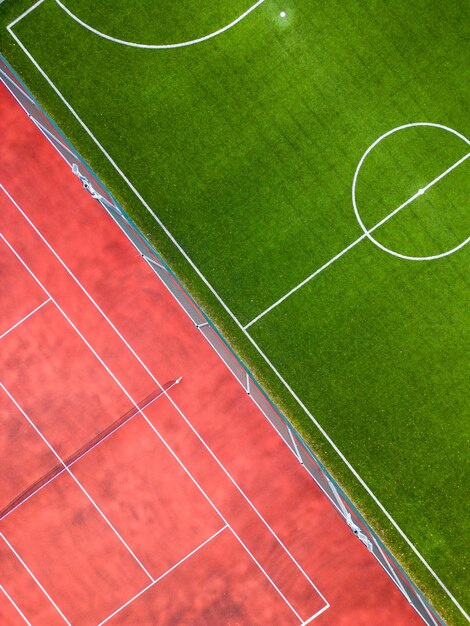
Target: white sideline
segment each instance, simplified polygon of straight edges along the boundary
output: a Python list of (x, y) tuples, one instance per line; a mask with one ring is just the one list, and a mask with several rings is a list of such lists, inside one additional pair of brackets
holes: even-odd
[(68, 626), (73, 626), (57, 605), (37, 578), (12, 545), (10, 543), (0, 530), (0, 536), (8, 547), (38, 586), (51, 603)]
[[(26, 624), (28, 624), (28, 626), (32, 626), (32, 625), (25, 616), (9, 594), (8, 593), (4, 587), (0, 584), (0, 589), (13, 606), (19, 614), (23, 619)], [(0, 0), (0, 5), (3, 1), (5, 0)]]
[[(185, 47), (203, 42), (213, 38), (225, 32), (233, 27), (246, 17), (266, 0), (259, 0), (253, 5), (229, 24), (207, 35), (192, 40), (171, 44), (142, 44), (116, 38), (106, 34), (94, 28), (79, 18), (59, 0), (55, 0), (62, 10), (83, 27), (96, 35), (112, 42), (131, 47), (145, 49), (172, 49)], [(39, 4), (45, 0), (40, 0)]]
[(97, 625), (101, 626), (107, 622), (117, 614), (161, 580), (192, 556), (212, 540), (229, 527), (225, 524), (224, 526), (207, 539), (161, 575), (117, 609)]
[(50, 297), (44, 301), (38, 306), (25, 316), (16, 323), (6, 331), (2, 334), (0, 336), (0, 340), (4, 338), (6, 336), (25, 321), (35, 313), (38, 311), (50, 301)]
[[(228, 471), (194, 427), (172, 398), (164, 388), (153, 373), (131, 346), (89, 293), (54, 249), (1, 183), (0, 187), (13, 204), (38, 235), (66, 271), (83, 292), (120, 339), (153, 380), (157, 384), (173, 406), (205, 448), (239, 492), (273, 536), (311, 585), (327, 604), (327, 601), (323, 595), (274, 531)], [(53, 299), (54, 304), (61, 310), (63, 314), (82, 339), (128, 397), (134, 405), (136, 404), (132, 398), (87, 341), (75, 327)], [(46, 289), (23, 262), (30, 273), (47, 294)], [(157, 432), (152, 424), (141, 411), (139, 411), (152, 428)], [(1, 232), (0, 237), (4, 238)]]
[[(13, 31), (12, 28), (23, 16), (8, 25), (7, 29), (12, 37), (25, 54), (89, 136), (130, 189), (143, 205), (197, 275), (210, 291), (225, 311), (247, 338), (269, 367), (333, 449), (403, 539), (453, 603), (466, 619), (470, 621), (470, 617), (434, 570), (367, 484), (313, 414), (306, 406), (244, 327), (222, 298), (154, 211), (101, 144), (36, 60)], [(38, 4), (45, 0), (40, 0)]]
[[(384, 224), (404, 208), (410, 204), (456, 168), (470, 157), (470, 153), (467, 153), (439, 175), (386, 216), (340, 252), (323, 265), (316, 270), (309, 276), (293, 288), (244, 326), (245, 330), (254, 324), (279, 305), (324, 270), (359, 243)], [(458, 247), (461, 247), (469, 242), (467, 240)], [(429, 260), (424, 257), (419, 257), (425, 260)], [(452, 252), (457, 251), (454, 248)]]
[[(6, 243), (35, 280), (49, 296), (57, 308), (112, 378), (134, 405), (139, 413), (158, 437), (219, 516), (228, 527), (270, 583), (301, 622), (303, 620), (298, 613), (236, 532), (189, 471), (156, 428), (139, 407), (132, 397), (74, 324), (41, 282), (0, 232), (0, 237)], [(65, 465), (61, 459), (1, 382), (0, 385), (38, 434), (57, 457), (61, 463)], [(107, 522), (110, 527), (120, 539), (137, 561), (140, 562), (114, 528), (78, 481), (67, 467), (66, 470), (88, 497)], [(311, 580), (266, 523), (264, 522), (273, 535), (277, 538), (278, 542), (283, 548), (324, 602), (328, 604), (324, 597)], [(158, 381), (153, 378), (171, 402), (171, 398), (163, 389)], [(147, 573), (151, 581), (154, 580), (141, 563), (142, 568)], [(258, 517), (262, 518), (258, 512)], [(4, 191), (6, 190), (0, 185)], [(250, 504), (249, 500), (245, 497)]]

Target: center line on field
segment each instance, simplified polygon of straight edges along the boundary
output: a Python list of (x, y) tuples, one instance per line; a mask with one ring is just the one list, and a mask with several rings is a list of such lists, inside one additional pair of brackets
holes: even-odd
[(457, 161), (429, 183), (414, 194), (393, 211), (337, 254), (297, 285), (244, 326), (243, 329), (246, 330), (283, 302), (289, 297), (354, 247), (403, 209), (424, 193), (470, 157), (470, 151)]

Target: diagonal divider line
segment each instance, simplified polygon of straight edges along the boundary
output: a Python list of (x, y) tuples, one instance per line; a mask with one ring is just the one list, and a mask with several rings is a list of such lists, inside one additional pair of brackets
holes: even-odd
[(6, 336), (25, 321), (49, 302), (50, 302), (50, 298), (48, 298), (30, 312), (2, 334), (0, 336), (0, 340), (4, 338)]
[(38, 586), (60, 615), (68, 626), (72, 626), (71, 622), (67, 618), (34, 574), (25, 562), (18, 553), (12, 544), (8, 540), (0, 530), (0, 536), (11, 551), (19, 561), (33, 579)]
[[(176, 403), (170, 395), (163, 388), (161, 384), (153, 373), (123, 336), (97, 303), (33, 223), (1, 183), (0, 187), (37, 234), (98, 311), (148, 374), (163, 391), (165, 395), (201, 443), (235, 487), (298, 569), (327, 605), (328, 602), (322, 593), (308, 575), (268, 523), (221, 462)], [(113, 374), (62, 310), (58, 307), (66, 318), (82, 339), (128, 397), (135, 404), (133, 400)], [(169, 450), (186, 471), (194, 482), (194, 479), (147, 417), (142, 413), (144, 418)], [(42, 286), (27, 265), (20, 259), (23, 264), (36, 281)], [(202, 491), (203, 495), (207, 498), (206, 494)]]
[(345, 248), (321, 266), (310, 275), (263, 311), (242, 328), (246, 330), (257, 322), (301, 288), (358, 244), (394, 216), (400, 211), (407, 206), (446, 176), (457, 167), (467, 160), (470, 156), (470, 151), (425, 186), (419, 190), (375, 225), (369, 229)]
[[(63, 310), (50, 293), (2, 234), (0, 236), (35, 280), (49, 296), (57, 308), (86, 345), (129, 399), (136, 406), (140, 414), (185, 472), (204, 497), (228, 527), (280, 596), (301, 622), (302, 620), (299, 614), (236, 532), (230, 525), (228, 521), (212, 501), (160, 433), (135, 402), (131, 396), (114, 374), (97, 353)], [(288, 555), (321, 597), (327, 603), (324, 597), (277, 536), (247, 497), (215, 456), (201, 437), (193, 428), (178, 408), (173, 402), (171, 397), (149, 370), (143, 365), (152, 377), (185, 420), (236, 487), (271, 532)], [(65, 469), (77, 484), (87, 496), (109, 526), (152, 581), (154, 580), (110, 522), (104, 515), (69, 468)], [(0, 386), (11, 399), (20, 411), (55, 455), (61, 460), (59, 456), (50, 445), (19, 405), (0, 381)], [(71, 276), (80, 284), (71, 272), (67, 269)], [(0, 186), (11, 199), (4, 187)], [(135, 354), (131, 347), (125, 342), (131, 351)], [(63, 264), (59, 257), (54, 253), (60, 261)], [(91, 296), (87, 294), (91, 301)], [(139, 357), (135, 356), (141, 362)], [(81, 287), (86, 294), (87, 292)]]
[(203, 542), (165, 572), (136, 594), (97, 625), (101, 626), (107, 622), (116, 615), (160, 581), (168, 575), (183, 563), (204, 547), (211, 541), (229, 527), (226, 523), (224, 526), (217, 531), (210, 537)]

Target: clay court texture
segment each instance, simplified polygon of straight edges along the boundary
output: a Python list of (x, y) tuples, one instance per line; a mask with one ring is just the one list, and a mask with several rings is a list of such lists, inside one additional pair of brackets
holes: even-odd
[[(180, 280), (447, 623), (466, 625), (469, 611), (470, 65), (468, 62), (469, 2), (215, 0), (208, 10), (192, 0), (6, 0), (0, 4), (0, 51)], [(242, 623), (301, 623), (316, 615), (314, 624), (410, 624), (417, 619), (380, 565), (347, 525), (333, 494), (323, 495), (294, 455), (289, 429), (279, 436), (248, 393), (241, 377), (235, 378), (146, 261), (114, 224), (112, 218), (2, 94), (2, 154), (8, 154), (1, 213), (18, 259), (3, 241), (5, 261), (17, 269), (2, 273), (4, 400), (16, 418), (30, 419), (111, 522), (114, 532), (66, 469), (1, 521), (5, 535), (34, 573), (58, 566), (41, 542), (49, 523), (30, 531), (23, 524), (49, 519), (54, 528), (78, 529), (85, 548), (77, 551), (96, 571), (105, 561), (92, 556), (109, 549), (91, 536), (109, 537), (131, 564), (130, 569), (109, 565), (109, 574), (99, 576), (116, 585), (115, 595), (88, 579), (94, 622), (147, 585), (152, 585), (112, 620), (171, 597), (182, 612), (170, 617), (175, 622), (222, 624), (206, 609)], [(8, 477), (3, 508), (12, 509), (34, 482), (53, 475), (60, 462), (50, 448), (26, 463), (17, 446), (8, 446), (8, 464), (16, 464), (21, 482)], [(87, 618), (73, 612), (86, 609), (60, 569), (48, 572), (44, 587), (71, 622)], [(50, 526), (63, 566), (87, 570), (79, 558), (68, 555)], [(82, 502), (103, 533), (74, 516)], [(149, 581), (121, 577), (122, 571), (135, 571)], [(180, 560), (197, 550), (160, 581), (152, 583)], [(81, 459), (79, 451), (107, 436)], [(194, 602), (193, 571), (201, 603)], [(156, 544), (166, 546), (156, 562)], [(224, 568), (217, 559), (232, 553)], [(160, 492), (165, 504), (150, 495)]]

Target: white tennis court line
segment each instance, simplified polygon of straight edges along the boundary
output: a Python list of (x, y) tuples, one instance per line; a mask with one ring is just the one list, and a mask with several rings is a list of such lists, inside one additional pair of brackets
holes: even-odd
[[(23, 618), (24, 622), (30, 626), (32, 626), (31, 624), (9, 594), (8, 593), (4, 587), (0, 584), (0, 589), (13, 606), (22, 618)], [(0, 0), (0, 5), (1, 3), (4, 0)]]
[(198, 546), (165, 572), (121, 606), (99, 623), (98, 626), (101, 626), (107, 622), (116, 615), (151, 588), (196, 553), (226, 529), (229, 527), (225, 524), (224, 526)]
[(34, 574), (2, 532), (0, 530), (0, 536), (14, 555), (18, 560), (47, 598), (68, 626), (72, 626), (72, 625), (46, 590)]
[[(35, 280), (49, 296), (54, 304), (75, 331), (116, 383), (127, 396), (150, 427), (190, 478), (198, 489), (228, 527), (268, 580), (296, 616), (302, 623), (302, 618), (246, 545), (189, 471), (156, 428), (139, 407), (132, 397), (70, 319), (46, 288), (2, 234), (0, 232), (0, 237), (8, 246)], [(65, 465), (62, 460), (57, 454), (6, 388), (0, 380), (0, 386), (7, 394), (45, 443), (57, 457), (61, 463)], [(324, 597), (301, 567), (288, 551), (266, 522), (264, 522), (267, 527), (276, 538), (281, 546), (325, 603), (329, 605)], [(104, 515), (69, 469), (65, 469), (89, 498), (111, 528), (138, 562), (140, 562)], [(154, 377), (155, 381), (170, 400), (171, 398)], [(149, 578), (153, 581), (152, 576), (148, 574)], [(141, 566), (147, 574), (143, 565)], [(0, 186), (5, 191), (4, 186)], [(243, 494), (237, 485), (239, 491)], [(262, 518), (258, 512), (259, 517)]]
[(249, 328), (282, 303), (288, 298), (340, 258), (359, 243), (384, 224), (404, 208), (422, 195), (429, 189), (441, 180), (470, 157), (470, 151), (436, 177), (429, 183), (419, 190), (375, 225), (332, 258), (316, 270), (309, 276), (267, 308), (244, 326), (245, 330)]
[[(93, 450), (100, 445), (125, 425), (136, 417), (140, 413), (137, 411), (118, 426), (77, 458), (70, 463), (66, 464), (68, 468), (70, 468), (85, 457)], [(4, 520), (21, 506), (22, 506), (31, 498), (63, 474), (67, 470), (64, 468), (22, 500), (14, 507), (10, 509), (7, 513), (0, 517), (0, 521)], [(143, 410), (147, 408), (165, 394), (161, 393), (159, 395), (151, 400), (142, 407), (140, 408)], [(168, 392), (178, 381), (174, 381), (167, 389)]]
[(116, 171), (153, 218), (197, 275), (210, 291), (225, 311), (238, 327), (299, 406), (309, 418), (349, 470), (421, 562), (460, 612), (470, 621), (470, 617), (455, 597), (392, 516), (320, 423), (264, 352), (238, 319), (215, 289), (161, 220), (113, 159), (63, 95), (26, 47), (11, 29), (23, 16), (8, 25), (7, 30), (37, 70), (43, 77), (95, 144)]
[(306, 626), (311, 623), (324, 612), (329, 608), (329, 606), (325, 606), (317, 612), (312, 616), (301, 624), (300, 626)]
[[(2, 184), (0, 182), (0, 187), (24, 218), (37, 234), (74, 281), (95, 307), (120, 339), (164, 394), (218, 465), (273, 536), (289, 557), (320, 596), (326, 604), (326, 599), (298, 562), (238, 484), (179, 407), (167, 392), (153, 373), (131, 346), (66, 264), (43, 235)], [(132, 398), (84, 337), (53, 299), (53, 301), (82, 339), (134, 405), (136, 404)], [(26, 268), (48, 295), (50, 294), (35, 275), (23, 262)], [(155, 431), (160, 436), (150, 421), (142, 412), (143, 417)]]
[[(106, 34), (94, 28), (78, 17), (59, 0), (55, 0), (57, 5), (70, 17), (84, 28), (96, 35), (109, 41), (134, 48), (159, 50), (168, 49), (173, 49), (185, 47), (204, 42), (222, 34), (232, 28), (248, 16), (252, 12), (266, 0), (259, 0), (242, 14), (225, 26), (213, 32), (201, 37), (191, 40), (170, 44), (143, 44), (117, 38)], [(40, 0), (39, 4), (45, 0)]]
[[(60, 456), (19, 404), (10, 392), (0, 380), (0, 387), (8, 396), (46, 445), (56, 457), (61, 464), (65, 466), (63, 470), (67, 472), (97, 511), (123, 545), (148, 577), (151, 581), (153, 578), (135, 554), (131, 549), (112, 524), (81, 483), (64, 463)], [(3, 235), (0, 235), (5, 240)]]
[(2, 334), (0, 336), (0, 340), (2, 339), (23, 323), (25, 321), (38, 311), (49, 302), (50, 302), (50, 298), (49, 298), (44, 301), (38, 306), (25, 316), (16, 323), (6, 331)]

